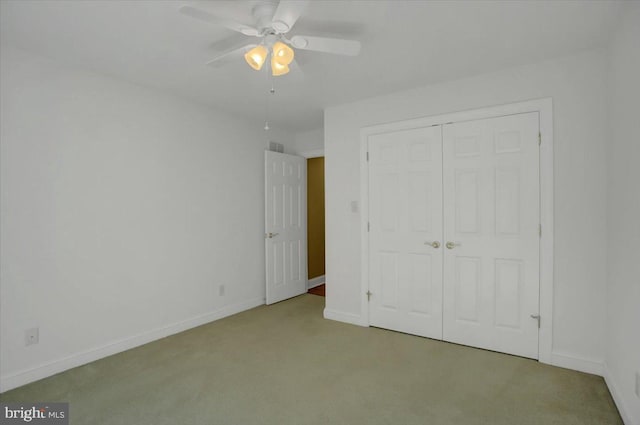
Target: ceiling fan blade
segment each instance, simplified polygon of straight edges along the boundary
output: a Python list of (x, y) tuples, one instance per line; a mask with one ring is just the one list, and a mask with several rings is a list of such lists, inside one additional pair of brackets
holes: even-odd
[(213, 67), (218, 68), (229, 63), (237, 60), (243, 57), (246, 52), (258, 44), (252, 43), (254, 44), (247, 44), (240, 47), (234, 48), (220, 54), (207, 62), (205, 64)]
[[(286, 33), (294, 26), (296, 22), (307, 7), (310, 2), (307, 0), (281, 0), (279, 3), (272, 19), (273, 23), (273, 28), (277, 30), (280, 33)], [(283, 23), (287, 25), (279, 27), (278, 23)]]
[(218, 17), (206, 11), (189, 6), (183, 6), (179, 9), (182, 14), (190, 17), (216, 25), (222, 26), (249, 36), (259, 35), (259, 31), (255, 28), (226, 19)]
[(321, 37), (297, 35), (290, 39), (292, 47), (303, 50), (309, 50), (349, 56), (356, 56), (360, 53), (361, 47), (361, 43), (355, 40), (351, 40)]

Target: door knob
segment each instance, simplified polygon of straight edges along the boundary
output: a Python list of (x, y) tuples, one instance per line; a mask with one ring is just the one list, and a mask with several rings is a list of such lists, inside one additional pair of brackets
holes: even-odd
[(428, 242), (430, 241), (425, 241), (424, 243), (425, 245), (429, 245), (436, 249), (440, 247), (440, 243), (438, 241)]
[(460, 243), (457, 243), (449, 241), (449, 242), (446, 243), (446, 247), (449, 249), (452, 249), (457, 246), (460, 246)]
[(267, 239), (268, 238), (272, 238), (278, 235), (278, 233), (272, 233), (270, 232), (266, 234)]

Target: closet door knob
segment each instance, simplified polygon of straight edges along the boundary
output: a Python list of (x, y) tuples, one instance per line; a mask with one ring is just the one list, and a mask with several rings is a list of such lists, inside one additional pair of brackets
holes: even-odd
[(440, 243), (437, 241), (435, 241), (431, 242), (427, 241), (423, 243), (426, 245), (429, 245), (436, 249), (440, 247)]
[(454, 249), (454, 247), (462, 245), (459, 243), (457, 243), (449, 241), (449, 242), (446, 243), (446, 247), (451, 250), (452, 249)]

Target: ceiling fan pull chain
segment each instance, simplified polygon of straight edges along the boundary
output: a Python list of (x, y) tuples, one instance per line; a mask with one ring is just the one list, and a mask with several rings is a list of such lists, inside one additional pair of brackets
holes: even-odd
[[(271, 87), (268, 92), (266, 96), (265, 107), (265, 125), (263, 129), (266, 131), (270, 130), (269, 123), (269, 114), (270, 100), (272, 95), (275, 95), (275, 91), (274, 82), (273, 76), (270, 76)], [(271, 73), (267, 73), (268, 77)]]
[(267, 93), (265, 101), (265, 121), (264, 130), (267, 131), (270, 129), (269, 126), (268, 119), (269, 121), (269, 107), (270, 97)]

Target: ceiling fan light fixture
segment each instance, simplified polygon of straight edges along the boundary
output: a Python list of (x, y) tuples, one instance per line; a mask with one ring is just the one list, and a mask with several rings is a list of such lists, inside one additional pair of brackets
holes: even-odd
[(252, 68), (256, 70), (260, 70), (265, 62), (268, 55), (268, 52), (265, 46), (259, 45), (252, 49), (247, 52), (244, 56), (246, 61)]
[(284, 65), (289, 65), (293, 61), (294, 57), (294, 53), (293, 49), (281, 41), (277, 41), (273, 46), (273, 56), (279, 64)]
[(275, 76), (279, 76), (284, 75), (288, 73), (290, 69), (289, 70), (288, 64), (284, 64), (279, 62), (274, 55), (271, 60), (272, 75)]

